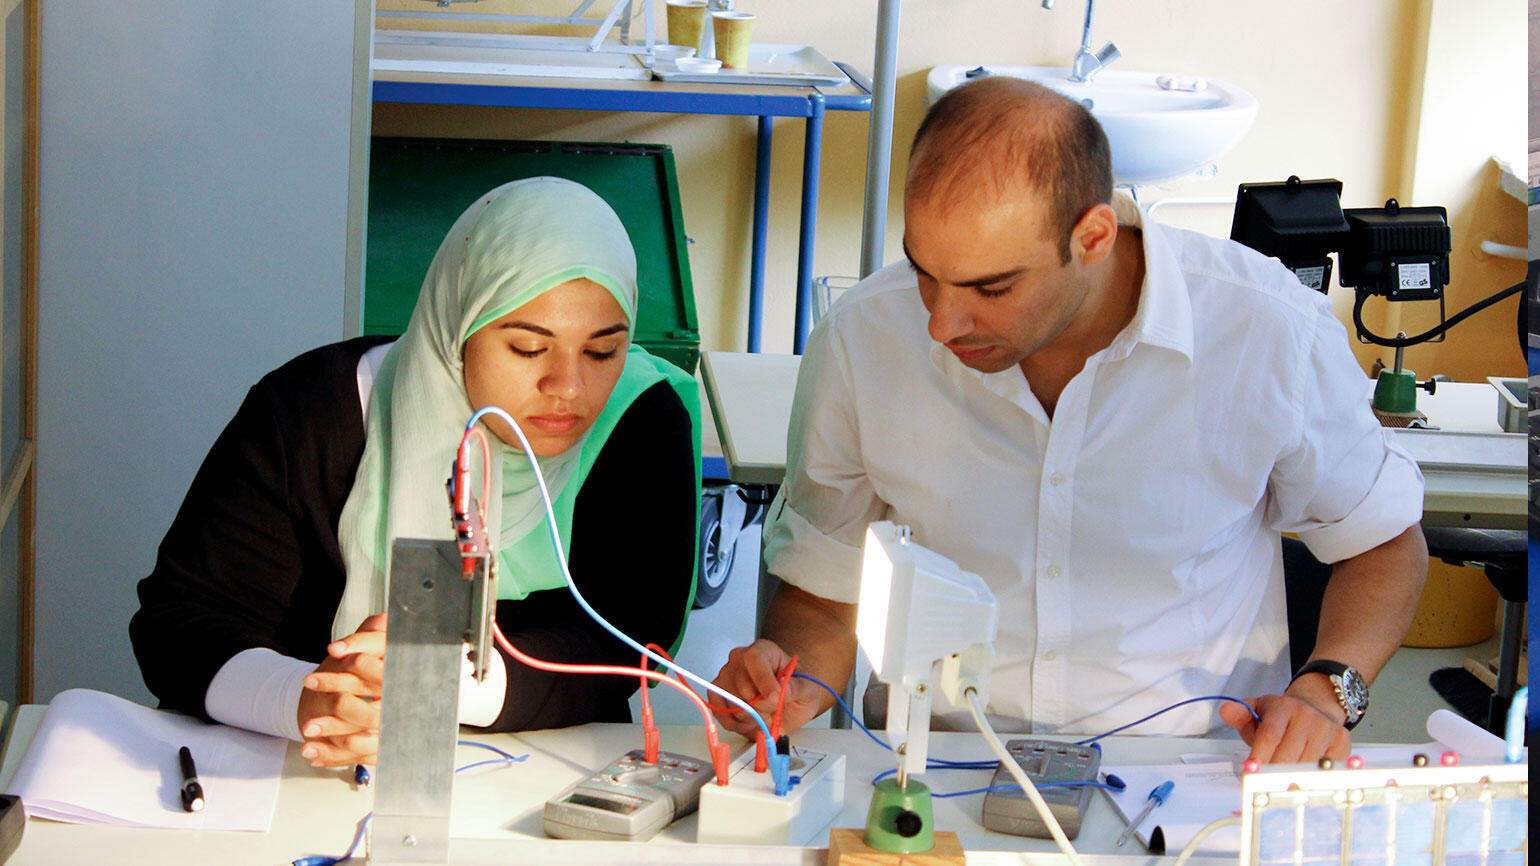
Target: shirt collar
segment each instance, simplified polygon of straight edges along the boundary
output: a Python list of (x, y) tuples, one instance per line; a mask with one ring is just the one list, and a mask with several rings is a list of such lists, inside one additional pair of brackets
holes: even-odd
[(1109, 355), (1125, 357), (1137, 342), (1172, 349), (1192, 360), (1194, 349), (1193, 314), (1177, 253), (1169, 230), (1147, 217), (1131, 197), (1120, 191), (1114, 194), (1112, 204), (1121, 226), (1140, 230), (1144, 264), (1144, 278), (1140, 290), (1140, 299), (1134, 317), (1109, 347)]

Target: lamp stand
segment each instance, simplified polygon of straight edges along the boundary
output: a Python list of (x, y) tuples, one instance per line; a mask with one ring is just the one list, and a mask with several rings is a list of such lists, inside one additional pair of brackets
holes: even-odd
[(913, 779), (902, 785), (896, 779), (884, 779), (875, 785), (864, 832), (846, 828), (834, 828), (831, 832), (827, 866), (896, 866), (901, 863), (916, 866), (939, 866), (965, 863), (964, 852), (955, 833), (935, 833), (931, 793), (923, 783)]

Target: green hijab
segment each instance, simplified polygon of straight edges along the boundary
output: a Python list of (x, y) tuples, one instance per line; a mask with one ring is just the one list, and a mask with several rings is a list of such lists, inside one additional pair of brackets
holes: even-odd
[[(579, 183), (544, 176), (512, 182), (486, 193), (457, 219), (434, 257), (405, 334), (390, 348), (377, 375), (366, 414), (365, 449), (338, 527), (347, 578), (332, 629), (334, 638), (352, 633), (364, 618), (385, 609), (390, 543), (395, 538), (453, 539), (445, 482), (464, 427), (473, 411), (465, 390), (461, 348), (473, 332), (563, 283), (584, 277), (607, 288), (634, 327), (637, 293), (635, 256), (623, 224), (604, 200)], [(566, 585), (550, 540), (544, 507), (526, 456), (488, 432), (493, 467), (491, 490), (477, 493), (487, 504), (487, 523), (498, 529), (499, 599), (519, 599), (532, 592)], [(562, 454), (537, 458), (546, 479), (566, 553), (570, 553), (571, 519), (576, 496), (610, 434), (636, 397), (660, 381), (670, 383), (691, 416), (697, 490), (700, 470), (700, 419), (698, 391), (694, 378), (633, 344), (626, 355), (623, 372), (602, 412), (582, 439)]]

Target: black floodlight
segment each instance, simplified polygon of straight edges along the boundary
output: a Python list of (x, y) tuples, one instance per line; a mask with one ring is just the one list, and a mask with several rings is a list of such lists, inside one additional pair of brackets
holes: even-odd
[(1450, 275), (1448, 255), (1452, 248), (1452, 235), (1445, 208), (1439, 206), (1401, 207), (1395, 199), (1389, 199), (1384, 208), (1345, 209), (1343, 213), (1350, 227), (1349, 239), (1340, 248), (1340, 282), (1345, 286), (1357, 287), (1360, 292), (1383, 296), (1392, 301), (1440, 300)]
[(1348, 237), (1349, 228), (1340, 205), (1342, 182), (1332, 179), (1303, 181), (1292, 175), (1287, 181), (1239, 185), (1230, 238), (1242, 244), (1278, 259), (1295, 273), (1304, 285), (1325, 293), (1330, 285), (1332, 263), (1328, 253), (1340, 249)]

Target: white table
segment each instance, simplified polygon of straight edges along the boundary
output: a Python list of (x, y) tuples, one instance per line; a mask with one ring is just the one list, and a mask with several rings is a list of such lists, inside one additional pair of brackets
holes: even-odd
[[(453, 863), (630, 863), (691, 864), (695, 863), (822, 864), (822, 849), (695, 845), (696, 816), (686, 817), (646, 844), (549, 840), (542, 831), (542, 804), (564, 787), (642, 742), (638, 725), (594, 724), (570, 729), (473, 737), (529, 758), (519, 764), (475, 769), (456, 778), (451, 825)], [(355, 790), (342, 772), (311, 769), (292, 746), (287, 756), (272, 830), (267, 833), (153, 830), (29, 821), (20, 847), (8, 866), (63, 866), (106, 863), (153, 866), (172, 864), (285, 864), (302, 855), (342, 853), (372, 802), (372, 789)], [(893, 765), (891, 757), (858, 731), (806, 729), (793, 735), (793, 745), (847, 755), (845, 808), (833, 826), (863, 828), (872, 778)], [(935, 800), (936, 829), (958, 833), (971, 864), (1021, 864), (1020, 851), (1056, 853), (1052, 842), (991, 833), (978, 824), (982, 796)], [(1086, 866), (1143, 866), (1160, 862), (1133, 843), (1121, 850), (1112, 846), (1122, 823), (1104, 796), (1094, 795), (1075, 847), (1088, 854)], [(1173, 763), (1185, 752), (1244, 754), (1240, 741), (1118, 737), (1104, 740), (1104, 764)], [(933, 733), (929, 744), (932, 756), (960, 759), (990, 759), (987, 744), (975, 733)], [(0, 788), (6, 784), (45, 708), (34, 704), (18, 708), (18, 721), (0, 766)], [(937, 792), (984, 786), (990, 779), (989, 771), (931, 771), (924, 779)], [(704, 757), (704, 736), (699, 727), (664, 727), (663, 749)], [(483, 750), (460, 746), (457, 762), (465, 764), (492, 756)], [(1206, 863), (1234, 862), (1210, 857)], [(826, 832), (817, 844), (827, 845)]]
[[(1419, 407), (1439, 430), (1392, 430), (1392, 435), (1416, 458), (1425, 475), (1424, 524), (1523, 529), (1527, 524), (1527, 465), (1525, 433), (1502, 433), (1497, 421), (1497, 395), (1491, 384), (1484, 383), (1440, 383), (1432, 396), (1419, 393)], [(732, 480), (742, 483), (779, 484), (785, 474), (786, 437), (800, 356), (707, 352), (702, 354), (702, 374)]]

